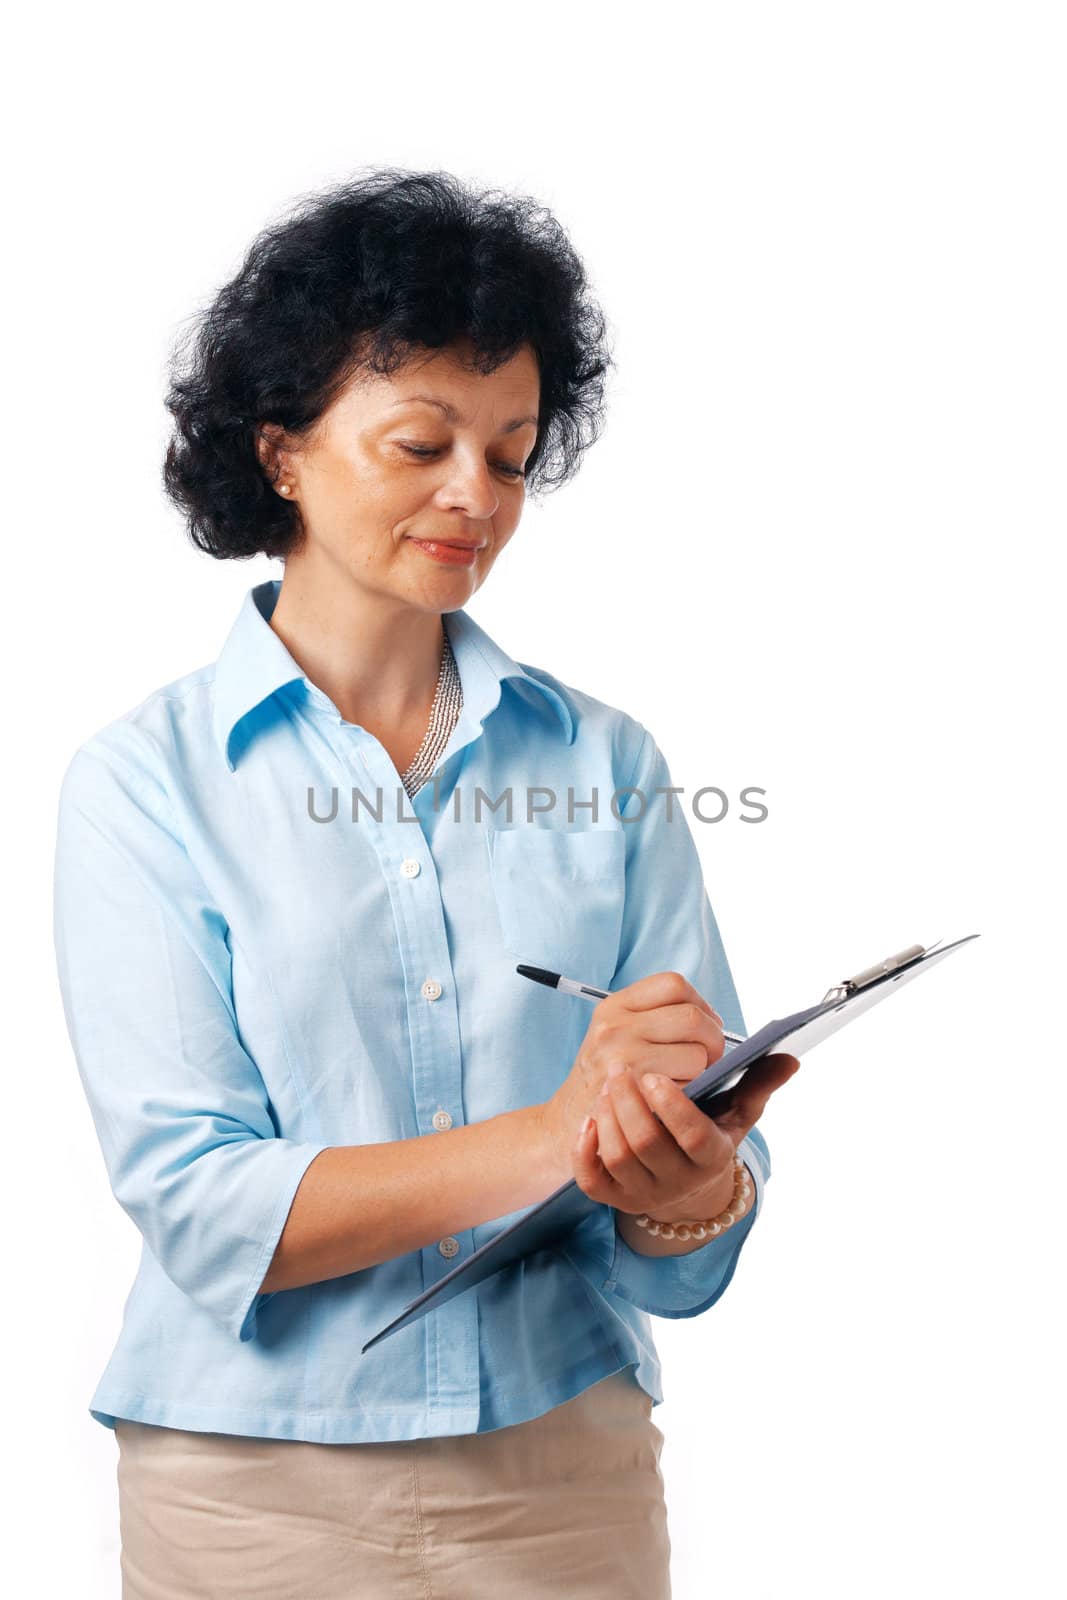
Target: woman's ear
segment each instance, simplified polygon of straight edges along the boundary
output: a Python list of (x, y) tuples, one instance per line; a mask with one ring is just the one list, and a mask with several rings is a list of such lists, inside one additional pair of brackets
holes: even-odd
[(280, 425), (271, 423), (262, 423), (257, 428), (255, 438), (255, 447), (258, 460), (272, 482), (276, 481), (282, 474), (285, 463), (282, 457), (280, 442), (284, 432)]

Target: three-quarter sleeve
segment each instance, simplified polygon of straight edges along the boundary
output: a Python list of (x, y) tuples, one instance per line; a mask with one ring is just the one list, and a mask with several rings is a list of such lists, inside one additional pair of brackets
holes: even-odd
[(168, 1278), (238, 1341), (255, 1337), (258, 1307), (274, 1296), (257, 1294), (306, 1168), (327, 1145), (279, 1137), (263, 1078), (241, 1043), (233, 1006), (227, 929), (180, 837), (164, 783), (150, 761), (139, 762), (129, 724), (116, 747), (97, 738), (79, 748), (67, 768), (60, 788), (54, 875), (54, 938), (66, 1023), (114, 1194)]
[[(686, 796), (661, 793), (673, 786), (668, 763), (646, 729), (629, 786), (632, 790), (619, 815), (636, 819), (627, 823), (625, 907), (618, 962), (610, 987), (614, 991), (658, 971), (679, 971), (721, 1016), (726, 1030), (744, 1035), (747, 1030), (719, 930), (704, 883), (701, 862), (686, 814)], [(610, 1208), (614, 1237), (612, 1259), (602, 1286), (646, 1311), (667, 1318), (694, 1316), (709, 1308), (728, 1287), (743, 1246), (762, 1207), (765, 1182), (770, 1178), (770, 1155), (764, 1136), (754, 1126), (737, 1149), (752, 1173), (756, 1197), (747, 1215), (719, 1236), (683, 1256), (646, 1256), (632, 1249), (614, 1226), (615, 1210)]]

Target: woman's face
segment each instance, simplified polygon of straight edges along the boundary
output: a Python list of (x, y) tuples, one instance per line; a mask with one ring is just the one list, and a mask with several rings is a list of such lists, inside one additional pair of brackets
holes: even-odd
[[(448, 349), (420, 355), (390, 377), (359, 373), (323, 415), (312, 442), (288, 453), (280, 440), (278, 485), (289, 482), (307, 533), (286, 559), (286, 575), (299, 568), (320, 581), (345, 577), (376, 593), (437, 612), (460, 608), (481, 585), (519, 522), (525, 496), (523, 468), (535, 442), (540, 383), (536, 358), (528, 346), (489, 376), (464, 369)], [(272, 439), (278, 432), (265, 424), (262, 433)]]

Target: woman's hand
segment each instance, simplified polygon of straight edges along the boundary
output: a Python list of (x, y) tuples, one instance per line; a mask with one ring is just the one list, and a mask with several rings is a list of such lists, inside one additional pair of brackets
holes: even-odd
[(649, 976), (612, 993), (597, 1003), (577, 1057), (567, 1078), (539, 1111), (549, 1155), (562, 1183), (572, 1177), (574, 1148), (586, 1115), (600, 1115), (598, 1096), (612, 1066), (623, 1072), (661, 1074), (681, 1084), (692, 1080), (723, 1055), (724, 1045), (721, 1018), (680, 973), (668, 971)]
[(573, 1175), (579, 1187), (593, 1199), (627, 1213), (644, 1213), (665, 1222), (709, 1218), (727, 1209), (733, 1192), (733, 1164), (737, 1146), (762, 1114), (769, 1096), (792, 1076), (800, 1064), (798, 1058), (782, 1053), (765, 1056), (748, 1070), (733, 1090), (729, 1109), (716, 1119), (709, 1118), (670, 1078), (656, 1076), (655, 1084), (647, 1085), (643, 1074), (613, 1066), (595, 1105), (592, 1124), (580, 1133), (573, 1150)]

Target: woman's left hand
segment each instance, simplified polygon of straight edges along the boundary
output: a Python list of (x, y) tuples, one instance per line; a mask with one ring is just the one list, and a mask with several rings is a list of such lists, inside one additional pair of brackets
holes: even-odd
[(572, 1155), (574, 1177), (579, 1187), (592, 1199), (627, 1213), (644, 1213), (664, 1221), (715, 1215), (727, 1207), (733, 1190), (733, 1165), (737, 1146), (760, 1117), (770, 1096), (800, 1068), (797, 1057), (781, 1053), (768, 1055), (748, 1070), (734, 1089), (730, 1108), (715, 1120), (706, 1115), (673, 1079), (658, 1075), (655, 1086), (648, 1087), (627, 1069), (611, 1072), (596, 1102), (593, 1122), (579, 1138)]

